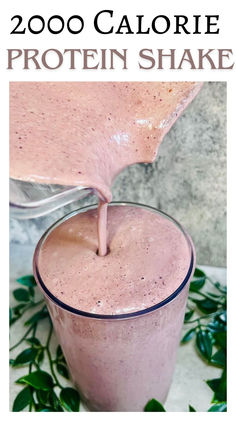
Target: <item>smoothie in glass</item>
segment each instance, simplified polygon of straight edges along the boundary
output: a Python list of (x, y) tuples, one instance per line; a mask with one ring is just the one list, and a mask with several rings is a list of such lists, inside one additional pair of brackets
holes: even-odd
[(169, 217), (153, 208), (132, 204), (114, 204), (108, 207), (108, 233), (109, 253), (103, 257), (97, 256), (97, 235), (96, 231), (97, 215), (97, 208), (86, 208), (70, 214), (58, 222), (43, 236), (36, 249), (34, 260), (34, 273), (39, 286), (44, 293), (57, 336), (62, 348), (73, 380), (88, 408), (93, 411), (142, 411), (147, 401), (154, 397), (164, 403), (170, 386), (184, 315), (189, 283), (194, 267), (194, 250), (190, 239), (181, 227)]

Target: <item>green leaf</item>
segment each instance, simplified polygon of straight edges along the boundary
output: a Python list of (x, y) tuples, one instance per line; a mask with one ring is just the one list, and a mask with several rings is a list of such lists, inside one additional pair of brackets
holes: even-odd
[(207, 327), (214, 335), (215, 338), (215, 334), (218, 333), (224, 332), (226, 331), (226, 327), (225, 324), (220, 321), (216, 318), (215, 319), (215, 320), (209, 323)]
[(61, 363), (63, 363), (67, 365), (66, 361), (64, 356), (61, 357), (57, 360)]
[(214, 404), (213, 404), (208, 411), (209, 412), (227, 412), (227, 403), (225, 402), (219, 402)]
[(221, 379), (219, 378), (216, 379), (208, 380), (206, 382), (208, 385), (212, 390), (212, 391), (216, 392), (218, 389), (218, 387), (220, 383)]
[(65, 365), (58, 363), (57, 362), (56, 369), (57, 367), (57, 372), (64, 377), (64, 378), (69, 379), (69, 375), (67, 367)]
[(211, 359), (212, 353), (212, 341), (208, 333), (208, 332), (205, 331), (200, 329), (199, 331), (198, 329), (196, 340), (196, 345), (200, 353), (203, 357), (209, 361)]
[(38, 338), (34, 337), (29, 337), (31, 338), (27, 338), (26, 341), (27, 342), (33, 346), (36, 347), (40, 347), (41, 345), (41, 344)]
[(43, 308), (43, 309), (38, 312), (37, 312), (33, 315), (26, 321), (24, 325), (26, 326), (31, 325), (47, 317), (49, 317), (48, 311)]
[(206, 382), (210, 388), (211, 388), (214, 393), (214, 401), (217, 401), (222, 402), (226, 401), (227, 384), (226, 379), (226, 371), (224, 368), (221, 378), (220, 378), (215, 379), (206, 381)]
[(30, 301), (29, 300), (29, 294), (27, 290), (19, 288), (20, 289), (17, 289), (13, 291), (13, 295), (17, 301), (26, 302)]
[(49, 403), (52, 408), (58, 412), (63, 412), (63, 410), (61, 406), (60, 401), (55, 392), (53, 391), (52, 390), (49, 394)]
[(10, 322), (10, 326), (12, 326), (18, 319), (19, 318), (15, 317), (13, 318), (12, 318)]
[(190, 340), (191, 340), (195, 333), (196, 328), (192, 328), (186, 332), (181, 341), (182, 344), (188, 342)]
[(211, 361), (212, 364), (217, 365), (223, 368), (225, 367), (226, 363), (226, 356), (225, 351), (224, 349), (220, 349), (212, 356)]
[(219, 298), (223, 296), (221, 295), (216, 295), (216, 294), (211, 292), (207, 292), (206, 294), (216, 299), (220, 299)]
[(40, 404), (35, 404), (35, 408), (36, 412), (58, 412), (58, 411), (49, 406), (45, 405), (38, 403)]
[(61, 402), (65, 408), (66, 409), (71, 412), (77, 412), (79, 411), (80, 399), (78, 392), (74, 389), (72, 388), (63, 388), (60, 393), (60, 398)]
[(14, 361), (14, 362), (13, 366), (15, 367), (16, 366), (23, 365), (34, 362), (35, 359), (38, 351), (36, 350), (38, 349), (31, 348), (27, 348), (18, 355)]
[(200, 311), (206, 314), (209, 314), (217, 311), (218, 307), (218, 306), (217, 302), (214, 301), (209, 299), (205, 299), (201, 300), (195, 299), (194, 300), (192, 299), (197, 306)]
[(189, 412), (196, 412), (195, 408), (190, 405), (189, 406)]
[(32, 287), (36, 286), (36, 282), (33, 275), (27, 275), (22, 277), (18, 279), (17, 278), (17, 282), (23, 285), (28, 287)]
[(21, 303), (16, 306), (12, 308), (12, 311), (15, 315), (20, 316), (21, 316), (21, 312), (23, 308), (24, 309), (26, 307), (26, 303)]
[(226, 337), (226, 332), (219, 332), (215, 334), (214, 333), (214, 337), (216, 341), (216, 345), (217, 344), (223, 348), (224, 349), (226, 349), (227, 340)]
[(37, 390), (36, 393), (37, 399), (39, 403), (37, 411), (40, 412), (46, 412), (46, 410), (49, 412), (63, 412), (63, 409), (60, 404), (60, 401), (54, 391), (49, 391)]
[(194, 274), (192, 282), (190, 284), (190, 289), (188, 289), (192, 292), (197, 292), (204, 286), (206, 279), (206, 274), (201, 270), (197, 268), (196, 267)]
[(44, 349), (40, 350), (36, 359), (36, 360), (39, 365), (43, 362), (44, 358), (44, 350), (42, 350)]
[(215, 287), (223, 293), (226, 294), (227, 292), (227, 287), (223, 285), (222, 285), (218, 282), (217, 282), (213, 285), (215, 285)]
[(63, 354), (63, 353), (60, 345), (58, 345), (56, 352), (56, 357), (59, 358), (64, 355)]
[(18, 393), (14, 401), (12, 411), (15, 412), (19, 412), (23, 410), (26, 406), (30, 404), (31, 400), (31, 392), (29, 387), (26, 387)]
[(21, 303), (14, 307), (9, 309), (9, 312), (10, 326), (20, 318), (22, 314), (21, 310), (25, 308), (26, 307), (26, 303)]
[(15, 382), (18, 383), (24, 383), (33, 387), (36, 389), (45, 390), (51, 390), (53, 387), (53, 380), (51, 376), (46, 372), (44, 371), (38, 370), (36, 371), (31, 373), (27, 375), (22, 377)]
[(34, 288), (33, 287), (29, 287), (29, 289), (28, 289), (30, 297), (33, 298), (35, 294)]
[(194, 310), (191, 310), (185, 313), (184, 322), (188, 322), (190, 320), (194, 313)]
[(59, 403), (59, 401), (54, 391), (51, 391), (49, 394), (49, 402), (51, 406), (55, 409), (57, 409), (57, 407)]
[(206, 274), (200, 269), (196, 267), (194, 272), (193, 279), (200, 278), (206, 278)]
[(40, 411), (44, 408), (48, 408), (44, 406), (46, 405), (44, 405), (39, 403), (35, 403), (34, 406), (36, 412), (42, 412)]
[(162, 404), (155, 399), (151, 399), (146, 405), (144, 409), (144, 412), (166, 412)]
[(56, 352), (56, 362), (58, 363), (62, 363), (66, 364), (65, 358), (60, 345), (58, 345)]
[(214, 401), (226, 401), (227, 391), (227, 381), (226, 368), (225, 368), (222, 373), (219, 386), (217, 392), (216, 392), (214, 397)]
[(50, 392), (49, 391), (41, 390), (36, 390), (36, 396), (39, 403), (39, 404), (44, 405), (46, 405), (48, 403), (49, 395)]

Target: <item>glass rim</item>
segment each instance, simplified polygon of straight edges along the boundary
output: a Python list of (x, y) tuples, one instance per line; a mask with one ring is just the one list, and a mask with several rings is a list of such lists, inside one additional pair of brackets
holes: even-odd
[(53, 229), (70, 218), (80, 213), (97, 207), (97, 204), (94, 204), (82, 207), (70, 212), (59, 219), (48, 228), (41, 237), (35, 248), (33, 259), (33, 270), (36, 281), (48, 298), (61, 308), (73, 314), (86, 317), (88, 318), (104, 320), (119, 320), (138, 317), (154, 311), (168, 304), (180, 294), (188, 282), (194, 269), (195, 258), (195, 254), (192, 240), (186, 231), (179, 222), (166, 213), (154, 207), (140, 203), (125, 201), (124, 202), (118, 201), (109, 202), (109, 207), (118, 205), (121, 206), (130, 206), (144, 208), (152, 211), (165, 217), (174, 223), (180, 230), (185, 237), (186, 240), (190, 249), (190, 263), (186, 275), (184, 279), (174, 292), (164, 299), (156, 304), (144, 309), (133, 312), (122, 314), (99, 314), (87, 312), (73, 307), (63, 302), (51, 293), (44, 283), (39, 271), (38, 262), (40, 250), (44, 242)]

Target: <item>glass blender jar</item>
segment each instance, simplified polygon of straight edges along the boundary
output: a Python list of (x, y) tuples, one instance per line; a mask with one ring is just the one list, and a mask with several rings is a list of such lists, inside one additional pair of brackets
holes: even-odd
[(80, 186), (65, 186), (54, 184), (41, 184), (32, 182), (17, 180), (10, 177), (10, 214), (12, 218), (21, 219), (27, 219), (34, 218), (45, 215), (72, 202), (80, 200), (90, 194), (94, 194), (96, 190)]

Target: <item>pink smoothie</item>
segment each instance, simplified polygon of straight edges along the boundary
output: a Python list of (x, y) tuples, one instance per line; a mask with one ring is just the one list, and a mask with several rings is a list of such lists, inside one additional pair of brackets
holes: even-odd
[(78, 185), (96, 188), (104, 200), (111, 201), (111, 184), (115, 177), (124, 167), (137, 162), (150, 162), (154, 160), (159, 146), (164, 136), (180, 114), (195, 96), (201, 87), (201, 83), (189, 82), (116, 82), (13, 82), (10, 86), (10, 177), (21, 180), (68, 185)]
[[(183, 319), (193, 258), (190, 241), (174, 223), (165, 217), (152, 211), (129, 206), (112, 206), (107, 209), (107, 204), (111, 199), (111, 186), (114, 179), (126, 166), (140, 162), (152, 162), (155, 158), (161, 141), (180, 114), (199, 91), (202, 84), (191, 82), (84, 83), (70, 82), (62, 83), (13, 82), (10, 88), (10, 173), (12, 178), (33, 182), (91, 187), (97, 191), (100, 199), (98, 210), (91, 210), (83, 214), (78, 214), (55, 228), (38, 247), (34, 262), (34, 272), (39, 285), (45, 291), (48, 306), (59, 341), (62, 346), (73, 380), (90, 410), (113, 411), (140, 411), (151, 397), (155, 397), (163, 402), (166, 397), (170, 383)], [(186, 278), (186, 284), (177, 296), (160, 308), (155, 306), (173, 294)], [(121, 314), (135, 314), (139, 316), (130, 315), (124, 319), (117, 318)], [(138, 313), (152, 307), (155, 308), (144, 315)], [(113, 318), (102, 319), (101, 314), (108, 315)]]
[(53, 295), (63, 302), (77, 309), (91, 313), (111, 315), (128, 313), (142, 310), (157, 304), (168, 297), (177, 289), (184, 279), (188, 271), (190, 260), (189, 246), (184, 235), (172, 222), (160, 215), (142, 208), (123, 206), (108, 207), (108, 218), (107, 225), (109, 254), (102, 258), (97, 255), (97, 210), (91, 210), (85, 213), (81, 213), (66, 221), (49, 234), (42, 247), (38, 261), (41, 277), (47, 287)]
[(171, 220), (151, 209), (128, 205), (108, 206), (108, 241), (110, 252), (102, 258), (97, 255), (97, 235), (96, 230), (97, 212), (96, 208), (75, 215), (58, 225), (39, 243), (34, 260), (34, 274), (39, 285), (43, 290), (56, 333), (63, 350), (70, 372), (72, 380), (79, 391), (85, 404), (93, 411), (142, 411), (146, 403), (153, 397), (161, 402), (165, 401), (171, 383), (188, 293), (188, 286), (194, 266), (191, 241)]
[[(10, 155), (10, 174), (12, 178), (43, 183), (86, 186), (94, 188), (105, 202), (111, 201), (111, 186), (114, 179), (126, 166), (140, 162), (150, 162), (154, 160), (160, 143), (177, 118), (199, 91), (202, 83), (188, 82), (120, 82), (116, 83), (108, 82), (85, 83), (69, 82), (13, 82), (10, 87), (10, 140), (11, 144)], [(107, 250), (106, 233), (104, 229), (106, 217), (106, 205), (101, 205), (100, 212), (101, 219), (98, 224), (99, 255), (105, 255)]]

